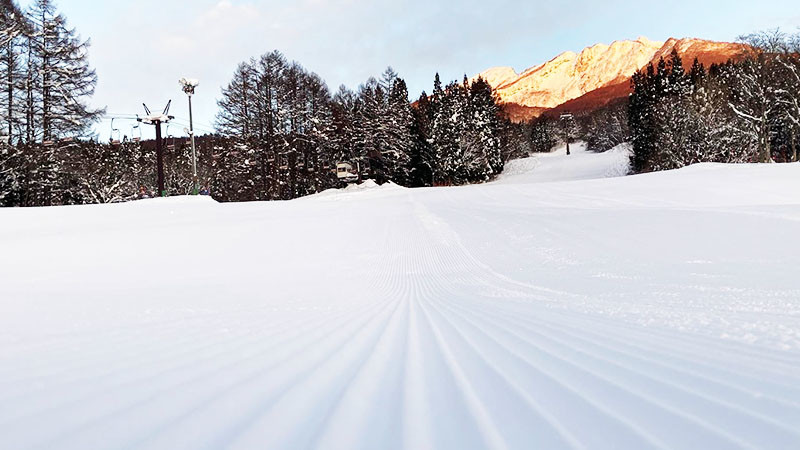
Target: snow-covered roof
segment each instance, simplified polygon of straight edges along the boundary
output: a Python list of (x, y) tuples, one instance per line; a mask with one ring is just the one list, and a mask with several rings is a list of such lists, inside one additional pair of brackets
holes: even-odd
[(156, 113), (145, 117), (140, 120), (147, 124), (151, 124), (158, 121), (164, 123), (169, 122), (173, 117), (162, 113)]
[(179, 81), (180, 84), (184, 86), (188, 86), (195, 87), (199, 86), (199, 80), (191, 78), (181, 78)]

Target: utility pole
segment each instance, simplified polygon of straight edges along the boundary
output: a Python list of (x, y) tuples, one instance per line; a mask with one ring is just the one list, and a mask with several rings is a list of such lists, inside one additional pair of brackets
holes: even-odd
[(167, 197), (167, 192), (165, 188), (162, 139), (161, 134), (161, 123), (168, 123), (175, 117), (167, 115), (171, 104), (171, 99), (161, 114), (152, 114), (146, 104), (143, 104), (147, 117), (139, 119), (137, 121), (155, 126), (156, 136), (157, 171), (158, 195), (161, 197)]
[(197, 161), (195, 143), (195, 138), (193, 130), (192, 96), (193, 96), (196, 87), (199, 86), (199, 80), (183, 78), (179, 80), (183, 90), (187, 94), (189, 103), (189, 128), (188, 132), (191, 140), (192, 154), (193, 182), (193, 195), (197, 195), (199, 191), (199, 185), (197, 171)]

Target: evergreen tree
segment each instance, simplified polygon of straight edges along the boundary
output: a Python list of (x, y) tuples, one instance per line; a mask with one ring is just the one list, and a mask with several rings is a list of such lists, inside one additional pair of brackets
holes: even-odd
[(609, 105), (588, 115), (585, 120), (585, 124), (586, 130), (584, 134), (588, 150), (598, 152), (603, 152), (630, 141), (630, 131), (628, 121), (628, 106), (626, 102), (617, 102)]
[(434, 183), (439, 184), (457, 184), (461, 165), (461, 159), (459, 143), (459, 129), (458, 125), (460, 117), (463, 117), (461, 109), (463, 105), (460, 101), (460, 85), (453, 83), (443, 91), (435, 85), (434, 90), (434, 99), (436, 103), (432, 129), (432, 145), (434, 161)]
[(0, 207), (21, 205), (24, 194), (24, 159), (20, 150), (4, 142), (0, 142)]
[(416, 107), (412, 109), (413, 118), (411, 132), (413, 140), (412, 151), (409, 162), (409, 185), (413, 187), (433, 186), (434, 164), (434, 159), (432, 151), (432, 134), (433, 122), (435, 114), (435, 106), (430, 97), (423, 91), (416, 103)]
[(470, 109), (471, 117), (467, 120), (469, 129), (475, 140), (470, 146), (473, 151), (464, 151), (465, 158), (464, 162), (468, 169), (470, 181), (485, 181), (493, 176), (502, 172), (504, 163), (501, 153), (500, 130), (501, 126), (498, 109), (491, 86), (480, 77), (470, 86)]
[(538, 153), (546, 153), (551, 151), (558, 143), (558, 124), (550, 118), (546, 116), (542, 116), (535, 120), (531, 125), (531, 143), (532, 151)]
[(395, 77), (388, 98), (386, 125), (388, 129), (388, 138), (382, 153), (391, 181), (403, 185), (408, 182), (410, 174), (410, 155), (413, 151), (414, 141), (412, 135), (412, 125), (413, 117), (406, 82), (401, 78)]
[(654, 130), (654, 123), (652, 115), (656, 101), (653, 79), (655, 72), (651, 63), (645, 71), (638, 71), (633, 75), (631, 80), (633, 91), (629, 99), (628, 118), (633, 150), (630, 162), (635, 173), (644, 171), (647, 163), (653, 151), (653, 141), (651, 137)]
[(777, 109), (778, 85), (772, 69), (773, 56), (758, 51), (740, 63), (731, 66), (722, 74), (730, 94), (729, 105), (737, 120), (743, 133), (752, 141), (756, 142), (758, 147), (758, 159), (762, 162), (770, 162), (772, 158), (771, 144), (773, 136), (774, 113)]

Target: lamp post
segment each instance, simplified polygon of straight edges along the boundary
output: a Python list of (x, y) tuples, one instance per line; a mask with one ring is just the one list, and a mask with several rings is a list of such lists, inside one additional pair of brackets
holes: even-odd
[(191, 141), (192, 153), (193, 183), (193, 189), (192, 194), (197, 195), (199, 191), (198, 178), (197, 172), (195, 140), (193, 129), (192, 98), (196, 87), (199, 86), (199, 81), (195, 79), (180, 78), (179, 82), (182, 87), (183, 91), (187, 94), (189, 103), (189, 133)]

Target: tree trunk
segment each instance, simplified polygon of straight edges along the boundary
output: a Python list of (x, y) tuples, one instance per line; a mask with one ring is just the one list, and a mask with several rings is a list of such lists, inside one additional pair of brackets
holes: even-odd
[(770, 133), (770, 129), (767, 120), (766, 115), (762, 115), (762, 163), (771, 163), (771, 152)]
[(26, 143), (31, 144), (33, 140), (34, 128), (33, 95), (33, 74), (34, 70), (33, 63), (33, 40), (29, 36), (28, 41), (28, 59), (26, 79)]
[(42, 66), (41, 70), (42, 78), (42, 115), (43, 141), (51, 140), (52, 136), (51, 126), (50, 103), (50, 60), (48, 52), (47, 35), (47, 24), (45, 11), (42, 11)]
[(15, 65), (13, 47), (13, 42), (11, 39), (7, 45), (7, 80), (8, 88), (7, 109), (8, 131), (9, 144), (12, 144), (13, 122), (13, 106), (14, 84), (13, 69)]

